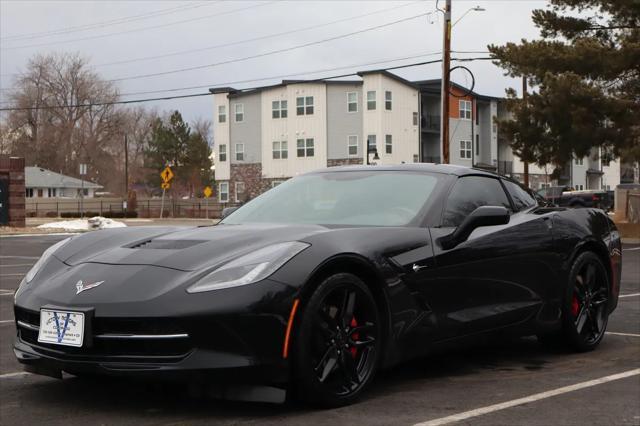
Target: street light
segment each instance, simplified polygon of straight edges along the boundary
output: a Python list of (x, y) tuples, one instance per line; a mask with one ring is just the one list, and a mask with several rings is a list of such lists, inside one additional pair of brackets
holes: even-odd
[(470, 8), (461, 15), (452, 25), (452, 27), (454, 26), (470, 12), (472, 11), (481, 12), (486, 11), (486, 9), (479, 6), (474, 7)]

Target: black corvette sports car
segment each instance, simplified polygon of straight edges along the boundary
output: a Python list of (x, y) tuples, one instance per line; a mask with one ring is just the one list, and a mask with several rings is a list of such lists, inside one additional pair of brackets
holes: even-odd
[(66, 239), (49, 248), (24, 279), (15, 295), (16, 340), (14, 353), (29, 371), (56, 376), (66, 373), (178, 378), (228, 386), (228, 396), (262, 395), (277, 401), (289, 390), (297, 397), (329, 407), (350, 403), (372, 382), (376, 371), (455, 341), (463, 341), (496, 332), (538, 336), (543, 342), (556, 341), (578, 351), (592, 350), (603, 338), (609, 315), (617, 305), (621, 266), (621, 242), (613, 222), (601, 210), (540, 207), (531, 194), (511, 180), (487, 172), (455, 166), (416, 164), (396, 166), (358, 166), (327, 169), (293, 178), (237, 209), (215, 226), (182, 228), (140, 227), (98, 231)]

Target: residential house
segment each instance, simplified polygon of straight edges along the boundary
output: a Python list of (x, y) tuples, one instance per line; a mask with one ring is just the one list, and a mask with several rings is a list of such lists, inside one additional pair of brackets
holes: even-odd
[(36, 166), (37, 167), (25, 167), (25, 185), (27, 198), (49, 198), (56, 197), (79, 198), (84, 189), (84, 198), (92, 198), (97, 190), (104, 187), (89, 181), (83, 181), (79, 179), (61, 174)]

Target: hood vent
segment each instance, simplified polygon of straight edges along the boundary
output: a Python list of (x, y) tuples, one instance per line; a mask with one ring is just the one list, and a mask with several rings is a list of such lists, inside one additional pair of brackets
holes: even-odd
[(153, 249), (176, 250), (186, 249), (187, 248), (206, 242), (205, 240), (183, 240), (157, 239), (153, 240), (147, 240), (141, 241), (124, 247), (134, 249)]

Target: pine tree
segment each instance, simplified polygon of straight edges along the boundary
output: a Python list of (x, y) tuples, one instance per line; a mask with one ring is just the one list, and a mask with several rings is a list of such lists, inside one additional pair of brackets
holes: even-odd
[(512, 114), (511, 119), (499, 121), (500, 128), (512, 141), (514, 152), (525, 160), (543, 165), (547, 164), (564, 165), (575, 156), (582, 157), (588, 155), (592, 148), (601, 148), (609, 156), (620, 156), (627, 161), (640, 161), (640, 0), (551, 0), (549, 9), (533, 11), (533, 22), (541, 31), (542, 39), (488, 47), (497, 64), (506, 70), (506, 74), (513, 77), (525, 77), (534, 90), (525, 99), (517, 98), (514, 90), (508, 91), (508, 106)]

